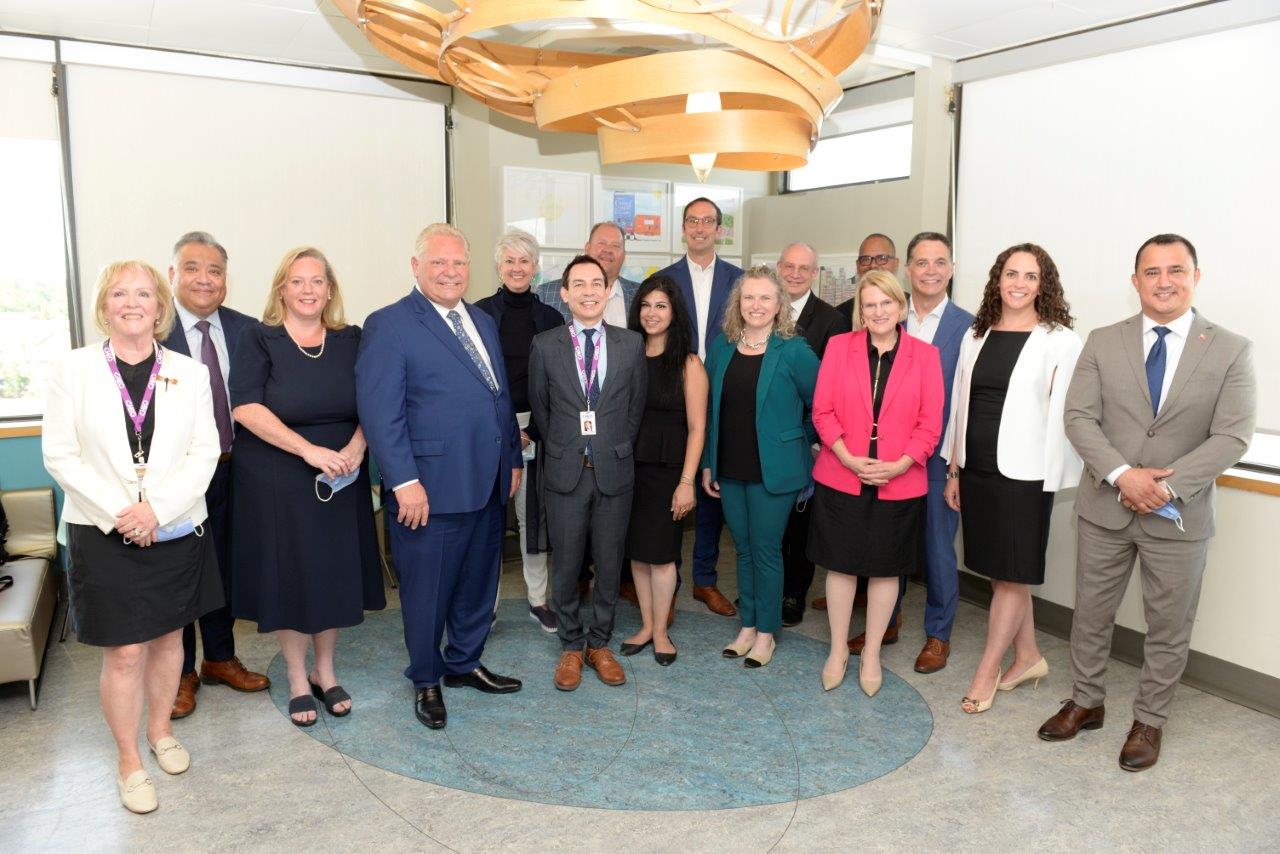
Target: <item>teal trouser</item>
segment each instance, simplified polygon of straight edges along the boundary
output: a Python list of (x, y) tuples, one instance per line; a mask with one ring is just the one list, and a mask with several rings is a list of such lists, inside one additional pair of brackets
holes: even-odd
[(739, 606), (742, 627), (755, 627), (759, 632), (774, 633), (781, 627), (781, 606), (784, 575), (781, 542), (799, 491), (780, 494), (770, 493), (762, 483), (720, 478), (722, 509), (736, 546)]

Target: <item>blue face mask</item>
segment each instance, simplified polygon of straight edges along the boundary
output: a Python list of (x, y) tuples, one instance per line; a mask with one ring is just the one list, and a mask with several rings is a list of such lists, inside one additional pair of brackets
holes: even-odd
[(203, 527), (196, 526), (189, 517), (187, 517), (169, 525), (157, 528), (155, 535), (155, 542), (166, 542), (179, 539), (193, 533), (203, 536)]
[[(322, 473), (315, 477), (315, 490), (317, 499), (323, 502), (330, 501), (335, 494), (356, 481), (360, 473), (359, 467), (349, 474), (332, 478)], [(321, 492), (321, 484), (328, 486), (330, 490), (328, 497), (322, 497)]]
[(1154, 510), (1153, 513), (1173, 521), (1180, 531), (1185, 533), (1185, 529), (1180, 512), (1176, 508), (1173, 501), (1171, 500), (1162, 506)]

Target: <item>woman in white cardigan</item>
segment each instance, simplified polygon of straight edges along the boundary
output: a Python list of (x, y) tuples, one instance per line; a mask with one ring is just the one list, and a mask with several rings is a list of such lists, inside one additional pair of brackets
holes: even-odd
[(62, 519), (66, 523), (71, 617), (80, 643), (104, 647), (100, 692), (103, 711), (118, 748), (118, 792), (126, 809), (148, 813), (158, 806), (155, 787), (142, 765), (137, 736), (144, 703), (147, 707), (146, 738), (160, 768), (173, 775), (188, 768), (191, 757), (172, 734), (170, 716), (182, 668), (182, 627), (224, 603), (212, 540), (201, 536), (206, 513), (204, 497), (220, 453), (208, 372), (203, 364), (160, 347), (175, 318), (172, 292), (156, 270), (142, 261), (111, 263), (98, 278), (95, 323), (108, 340), (72, 351), (58, 364), (49, 389), (42, 431), (44, 466), (65, 492)]
[[(1063, 418), (1064, 398), (1083, 342), (1074, 330), (1056, 266), (1042, 247), (1023, 243), (1001, 252), (992, 267), (972, 332), (962, 340), (953, 389), (951, 415), (942, 447), (949, 468), (944, 500), (961, 514), (965, 567), (990, 579), (993, 591), (985, 651), (961, 706), (969, 714), (988, 710), (997, 692), (1046, 675), (1049, 669), (1036, 644), (1030, 588), (1044, 582), (1045, 558), (1054, 493), (1078, 484), (1082, 463), (1065, 437)], [(1011, 643), (1016, 653), (1008, 671), (1001, 672), (1001, 662)]]

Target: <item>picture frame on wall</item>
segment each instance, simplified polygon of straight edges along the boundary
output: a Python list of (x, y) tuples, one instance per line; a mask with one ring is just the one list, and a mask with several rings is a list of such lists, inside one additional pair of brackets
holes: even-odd
[(570, 249), (583, 246), (591, 224), (591, 174), (507, 166), (503, 168), (503, 229), (518, 228), (531, 233), (543, 248)]
[[(683, 210), (686, 204), (700, 197), (708, 198), (721, 209), (722, 221), (716, 243), (717, 254), (725, 257), (742, 255), (743, 245), (743, 190), (739, 187), (720, 186), (703, 184), (685, 184), (675, 183), (672, 189), (672, 223), (682, 227)], [(681, 253), (685, 250), (681, 227), (677, 227), (674, 233), (672, 253)]]
[(636, 282), (642, 282), (650, 276), (671, 265), (673, 260), (671, 255), (645, 254), (629, 252), (621, 269), (621, 277)]
[(595, 222), (613, 221), (622, 229), (628, 252), (670, 253), (673, 229), (669, 202), (670, 186), (667, 181), (657, 180), (595, 176), (593, 183), (593, 209)]

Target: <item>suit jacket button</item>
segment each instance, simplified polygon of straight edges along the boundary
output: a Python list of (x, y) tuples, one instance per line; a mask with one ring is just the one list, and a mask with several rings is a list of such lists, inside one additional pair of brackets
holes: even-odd
[(1153, 437), (1155, 436), (1155, 432), (1151, 430), (1147, 431), (1147, 437)]

